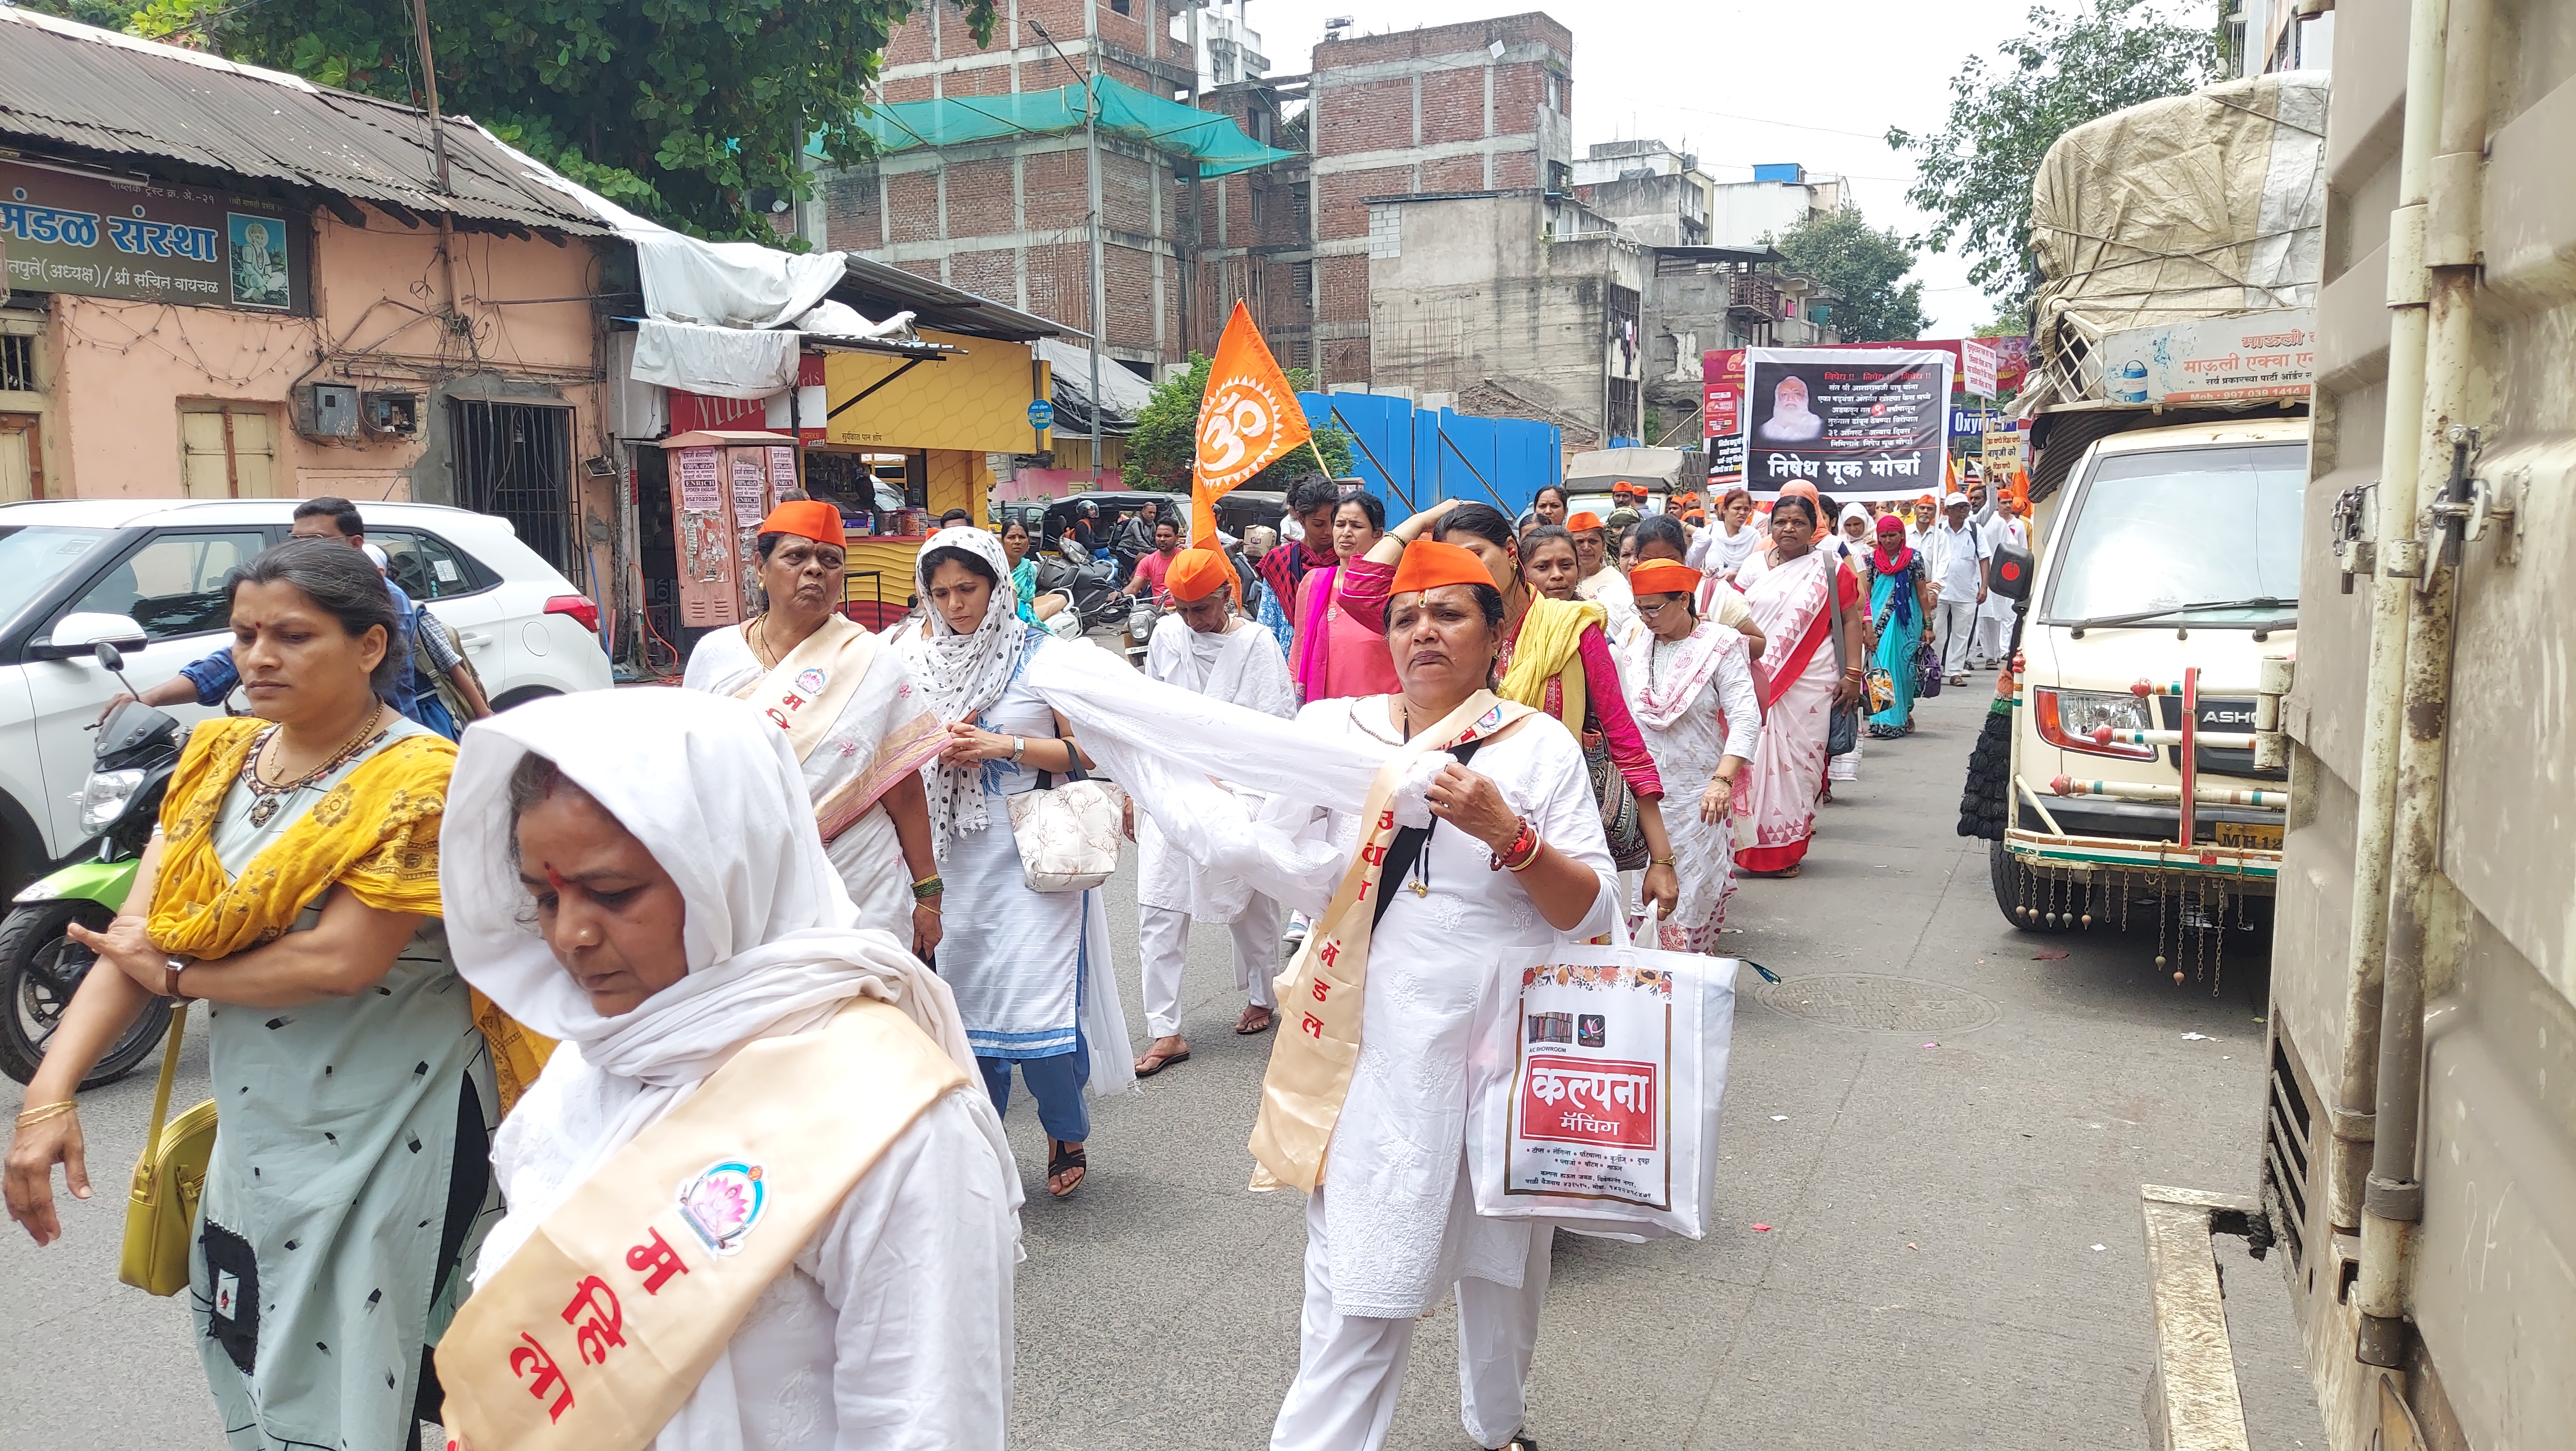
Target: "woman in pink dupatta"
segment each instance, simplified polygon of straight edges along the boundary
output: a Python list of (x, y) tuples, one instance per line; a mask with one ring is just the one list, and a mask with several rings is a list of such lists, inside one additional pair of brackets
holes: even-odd
[[(1824, 778), (1831, 711), (1856, 699), (1865, 673), (1861, 655), (1863, 626), (1857, 581), (1825, 551), (1816, 550), (1819, 509), (1804, 493), (1783, 493), (1770, 512), (1771, 547), (1747, 558), (1737, 578), (1757, 623), (1779, 656), (1765, 661), (1769, 675), (1761, 689), (1766, 712), (1761, 739), (1736, 806), (1739, 814), (1751, 817), (1753, 844), (1735, 851), (1736, 868), (1745, 875), (1795, 877), (1812, 836), (1817, 800)], [(1844, 616), (1842, 659), (1833, 649), (1830, 608)]]
[[(1384, 637), (1381, 615), (1370, 620), (1353, 613), (1345, 599), (1353, 575), (1339, 562), (1308, 572), (1298, 588), (1293, 621), (1297, 638), (1290, 665), (1303, 702), (1399, 693), (1400, 687)], [(1354, 493), (1343, 496), (1332, 513), (1332, 538), (1336, 561), (1360, 560), (1384, 533), (1384, 504), (1373, 495)]]

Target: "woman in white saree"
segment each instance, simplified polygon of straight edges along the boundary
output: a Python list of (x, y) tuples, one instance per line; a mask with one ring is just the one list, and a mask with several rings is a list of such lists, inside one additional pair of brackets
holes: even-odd
[(546, 699), (477, 725), (460, 750), (441, 865), (449, 933), (467, 980), (560, 1046), (496, 1139), (493, 1162), (510, 1207), (484, 1246), (471, 1296), (439, 1351), (450, 1436), (481, 1450), (578, 1447), (588, 1451), (842, 1451), (852, 1448), (1001, 1448), (1011, 1393), (1019, 1183), (947, 987), (882, 932), (864, 929), (813, 833), (778, 829), (810, 808), (786, 738), (747, 706), (686, 691), (628, 691)]
[(942, 895), (920, 767), (936, 754), (945, 736), (899, 651), (839, 613), (846, 543), (838, 509), (825, 501), (782, 502), (759, 526), (756, 557), (769, 608), (749, 622), (712, 631), (694, 646), (682, 684), (687, 688), (750, 701), (787, 735), (798, 757), (825, 850), (860, 912), (861, 925), (886, 931), (926, 958), (940, 943)]

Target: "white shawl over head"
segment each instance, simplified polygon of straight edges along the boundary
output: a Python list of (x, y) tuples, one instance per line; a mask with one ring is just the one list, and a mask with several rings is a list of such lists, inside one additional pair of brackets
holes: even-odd
[[(852, 996), (868, 995), (895, 1004), (972, 1077), (976, 1069), (950, 989), (885, 933), (856, 927), (856, 912), (814, 829), (805, 785), (787, 738), (744, 702), (675, 688), (590, 692), (541, 700), (474, 724), (461, 744), (442, 838), (441, 882), (448, 936), (461, 975), (521, 1022), (561, 1043), (543, 1075), (500, 1130), (493, 1157), (509, 1207), (483, 1248), (475, 1279), (494, 1272), (589, 1175), (750, 1041), (816, 1027)], [(515, 856), (507, 795), (510, 773), (531, 752), (550, 759), (645, 845), (684, 893), (687, 976), (622, 1016), (602, 1017), (537, 934)], [(662, 1451), (731, 1451), (741, 1445), (730, 1355), (721, 1356), (654, 1444)]]
[[(462, 974), (513, 1017), (543, 1035), (579, 1045), (583, 1059), (603, 1071), (665, 1089), (693, 1085), (729, 1057), (732, 1049), (793, 1016), (865, 993), (897, 1004), (963, 1066), (973, 1066), (947, 988), (888, 935), (855, 928), (855, 909), (814, 832), (781, 829), (811, 819), (806, 790), (787, 738), (742, 702), (688, 690), (599, 691), (551, 698), (481, 721), (460, 749), (442, 842), (441, 883), (448, 935)], [(625, 1015), (603, 1018), (535, 932), (515, 856), (506, 788), (512, 770), (531, 752), (550, 759), (644, 844), (684, 893), (688, 976)]]
[[(997, 536), (988, 531), (960, 525), (931, 534), (916, 557), (916, 585), (929, 619), (928, 638), (908, 629), (896, 641), (943, 726), (975, 716), (998, 700), (1017, 671), (1027, 640), (1027, 627), (1019, 620), (1011, 566)], [(960, 767), (933, 765), (924, 768), (935, 853), (944, 861), (949, 843), (962, 834), (984, 829), (988, 823), (980, 762)], [(959, 634), (929, 599), (934, 552), (952, 548), (985, 560), (997, 579), (984, 616), (972, 632)]]

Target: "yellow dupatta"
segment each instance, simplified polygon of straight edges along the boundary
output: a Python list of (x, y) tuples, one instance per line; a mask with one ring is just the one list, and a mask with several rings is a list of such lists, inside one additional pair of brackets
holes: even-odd
[[(160, 874), (145, 926), (161, 951), (204, 960), (226, 957), (276, 940), (328, 887), (340, 885), (367, 906), (392, 912), (439, 916), (439, 834), (456, 747), (444, 738), (427, 732), (395, 740), (363, 762), (249, 863), (238, 879), (225, 872), (214, 847), (214, 829), (223, 802), (268, 721), (246, 717), (204, 720), (191, 731), (162, 806)], [(473, 993), (472, 1014), (490, 1045), (504, 1113), (542, 1067), (553, 1045), (509, 1019), (479, 993)]]
[(1501, 698), (1544, 711), (1547, 680), (1562, 676), (1560, 719), (1579, 741), (1582, 737), (1588, 700), (1586, 678), (1577, 655), (1583, 630), (1589, 626), (1607, 626), (1607, 608), (1592, 600), (1561, 601), (1541, 596), (1533, 599), (1522, 622), (1510, 665), (1494, 690)]

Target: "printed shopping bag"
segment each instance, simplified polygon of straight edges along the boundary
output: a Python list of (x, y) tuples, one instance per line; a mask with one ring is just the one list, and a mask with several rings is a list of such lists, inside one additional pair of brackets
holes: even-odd
[(1469, 1161), (1476, 1211), (1488, 1217), (1547, 1219), (1584, 1233), (1634, 1240), (1672, 1234), (1698, 1239), (1706, 1233), (1713, 1193), (1719, 1113), (1730, 1041), (1737, 961), (1635, 947), (1621, 921), (1610, 946), (1567, 944), (1503, 976), (1481, 1017), (1470, 1081)]

